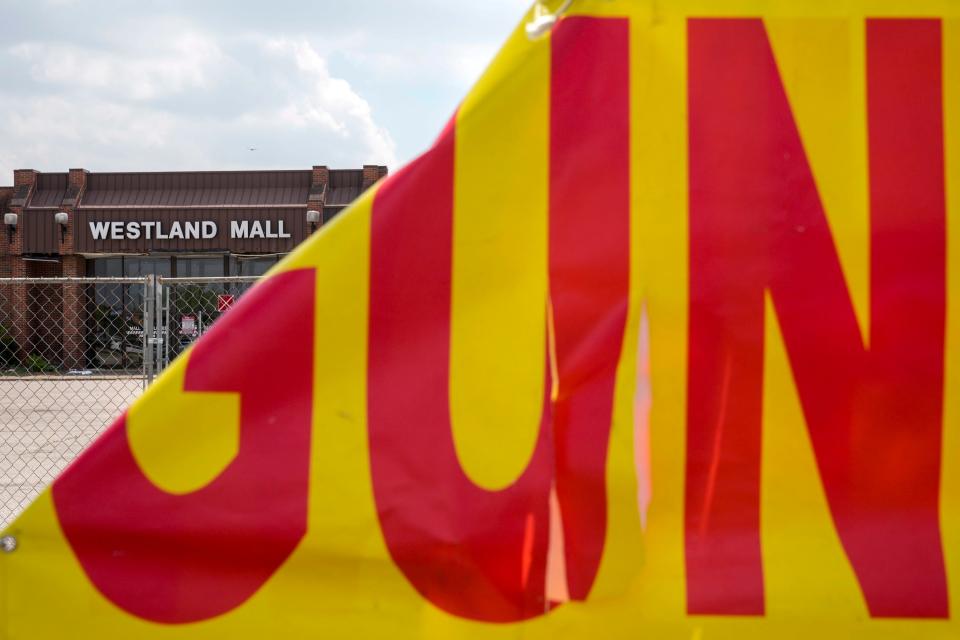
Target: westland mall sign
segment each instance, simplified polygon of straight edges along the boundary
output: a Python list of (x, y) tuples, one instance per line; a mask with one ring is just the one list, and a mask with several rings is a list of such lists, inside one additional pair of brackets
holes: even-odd
[[(171, 240), (175, 239), (188, 240), (217, 239), (220, 229), (216, 221), (208, 220), (183, 222), (175, 220), (167, 222), (156, 220), (152, 221), (87, 221), (92, 240)], [(290, 238), (291, 234), (285, 230), (284, 220), (230, 220), (230, 239), (275, 239)]]

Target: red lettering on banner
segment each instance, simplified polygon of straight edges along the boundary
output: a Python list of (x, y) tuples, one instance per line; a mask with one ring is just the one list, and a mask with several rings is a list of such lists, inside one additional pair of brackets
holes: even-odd
[(628, 24), (622, 19), (567, 18), (554, 28), (552, 63), (549, 267), (559, 393), (552, 403), (548, 379), (538, 438), (529, 465), (510, 487), (490, 492), (475, 485), (460, 467), (452, 437), (448, 396), (455, 128), (449, 126), (433, 149), (384, 184), (374, 202), (372, 225), (368, 410), (373, 487), (382, 529), (392, 557), (416, 589), (438, 607), (458, 616), (494, 622), (516, 621), (543, 614), (554, 604), (545, 601), (546, 561), (549, 542), (551, 489), (555, 488), (562, 518), (568, 588), (572, 599), (585, 599), (592, 585), (602, 553), (606, 526), (605, 468), (615, 378), (627, 308), (629, 281)]
[(765, 291), (769, 294), (778, 317), (831, 514), (873, 617), (947, 617), (948, 600), (938, 514), (942, 419), (945, 298), (945, 213), (941, 78), (941, 37), (939, 21), (894, 19), (867, 21), (867, 62), (871, 229), (871, 335), (864, 345), (830, 231), (761, 19), (699, 20), (689, 21), (690, 305), (686, 527), (688, 609), (691, 614), (763, 614), (764, 605), (759, 506)]
[[(190, 354), (183, 390), (240, 393), (240, 442), (238, 455), (210, 484), (188, 495), (173, 495), (160, 490), (144, 476), (130, 450), (123, 416), (53, 484), (53, 497), (61, 526), (85, 573), (106, 598), (133, 615), (162, 623), (183, 623), (209, 618), (227, 612), (252, 596), (294, 550), (306, 531), (310, 444), (314, 322), (314, 274), (311, 269), (275, 274), (256, 287), (202, 339)], [(296, 312), (268, 313), (274, 300), (298, 301)], [(170, 445), (190, 447), (189, 441)]]

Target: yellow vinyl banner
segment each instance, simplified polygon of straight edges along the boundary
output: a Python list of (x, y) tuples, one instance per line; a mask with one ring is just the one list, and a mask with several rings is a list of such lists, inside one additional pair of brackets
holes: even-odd
[(574, 0), (552, 25), (542, 6), (531, 10), (429, 151), (377, 186), (274, 269), (178, 361), (7, 530), (0, 562), (0, 638), (747, 638), (952, 638), (960, 636), (960, 92), (960, 4), (950, 1)]

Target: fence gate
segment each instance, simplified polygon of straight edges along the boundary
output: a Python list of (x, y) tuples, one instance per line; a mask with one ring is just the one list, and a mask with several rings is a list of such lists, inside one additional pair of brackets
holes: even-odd
[(255, 281), (256, 277), (168, 278), (149, 276), (142, 278), (0, 278), (0, 529), (11, 521), (83, 448), (136, 398), (154, 377), (226, 312)]
[(178, 278), (148, 276), (146, 280), (148, 305), (145, 328), (148, 328), (147, 349), (149, 355), (145, 362), (144, 373), (147, 383), (198, 338), (256, 282), (257, 277), (212, 277)]

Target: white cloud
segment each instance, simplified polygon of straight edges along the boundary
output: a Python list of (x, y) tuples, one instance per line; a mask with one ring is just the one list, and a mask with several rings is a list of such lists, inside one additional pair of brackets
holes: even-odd
[(206, 87), (215, 75), (214, 71), (223, 61), (224, 56), (215, 42), (197, 33), (184, 33), (162, 42), (148, 55), (129, 54), (124, 55), (66, 44), (35, 42), (26, 42), (11, 47), (9, 51), (16, 58), (28, 65), (32, 78), (40, 83), (60, 85), (66, 88), (103, 91), (137, 100), (149, 100), (162, 96)]
[(242, 59), (235, 59), (211, 38), (194, 33), (171, 39), (164, 54), (121, 56), (72, 45), (43, 45), (34, 41), (13, 46), (7, 53), (26, 63), (32, 81), (55, 89), (49, 93), (0, 96), (0, 137), (9, 151), (0, 157), (0, 185), (9, 182), (13, 167), (61, 170), (74, 165), (96, 170), (206, 169), (256, 167), (307, 167), (314, 163), (354, 167), (368, 162), (396, 166), (395, 144), (387, 131), (376, 123), (369, 103), (344, 79), (331, 75), (326, 60), (303, 39), (241, 39), (235, 48)]
[(168, 114), (150, 110), (136, 109), (122, 104), (86, 99), (72, 99), (57, 96), (30, 99), (25, 103), (5, 99), (0, 102), (0, 112), (3, 116), (3, 127), (10, 139), (27, 142), (32, 138), (47, 139), (54, 144), (76, 144), (91, 143), (98, 146), (127, 144), (133, 141), (144, 149), (162, 147), (170, 137), (176, 125), (176, 119)]
[(52, 171), (63, 171), (74, 166), (114, 168), (126, 162), (136, 167), (164, 158), (172, 163), (169, 144), (182, 124), (175, 116), (161, 111), (140, 108), (88, 97), (69, 98), (53, 96), (14, 100), (8, 96), (0, 99), (0, 138), (4, 139), (7, 152), (0, 157), (0, 183), (8, 184), (14, 168), (28, 167)]
[(402, 49), (379, 50), (376, 45), (339, 50), (340, 54), (369, 74), (392, 79), (420, 83), (429, 81), (467, 88), (475, 82), (492, 59), (500, 43), (496, 41), (481, 42), (440, 42), (434, 47), (418, 46), (414, 43), (406, 43)]
[(295, 66), (297, 74), (291, 84), (289, 77), (285, 86), (274, 86), (273, 90), (284, 99), (282, 104), (246, 113), (241, 116), (241, 122), (267, 128), (287, 127), (307, 133), (314, 128), (334, 135), (345, 144), (358, 145), (380, 163), (391, 165), (396, 163), (395, 144), (387, 131), (375, 123), (369, 103), (356, 92), (346, 80), (331, 76), (326, 60), (305, 40), (273, 39), (263, 43), (262, 48), (265, 52)]
[(491, 0), (467, 4), (438, 0), (371, 0), (372, 4), (345, 3), (338, 0), (272, 0), (267, 4), (239, 6), (226, 0), (167, 0), (163, 3), (131, 3), (120, 0), (40, 0), (9, 5), (5, 16), (11, 28), (0, 50), (0, 139), (0, 184), (9, 184), (14, 166), (61, 171), (72, 165), (98, 170), (293, 168), (319, 163), (341, 168), (373, 163), (392, 165), (413, 156), (429, 144), (531, 0)]

